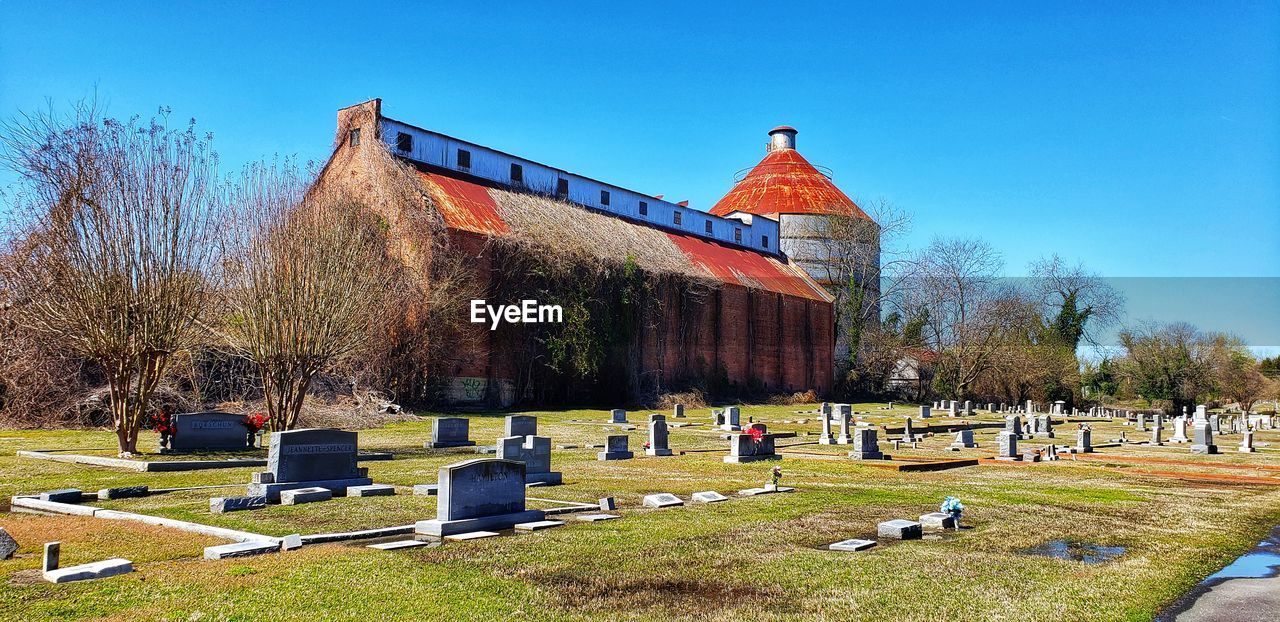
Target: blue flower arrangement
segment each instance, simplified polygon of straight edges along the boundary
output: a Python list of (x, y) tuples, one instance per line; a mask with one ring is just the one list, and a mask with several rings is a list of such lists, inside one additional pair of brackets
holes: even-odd
[(956, 520), (958, 522), (964, 510), (964, 506), (958, 498), (951, 496), (947, 496), (940, 507), (940, 511), (942, 512), (951, 514)]

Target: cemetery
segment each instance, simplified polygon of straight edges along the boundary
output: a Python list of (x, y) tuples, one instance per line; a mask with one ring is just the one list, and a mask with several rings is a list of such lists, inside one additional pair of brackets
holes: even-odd
[[(1231, 414), (1191, 415), (1190, 441), (1218, 415), (1220, 432), (1206, 440), (1219, 451), (1207, 454), (1193, 443), (1151, 442), (1169, 420), (1127, 413), (1012, 414), (941, 406), (925, 419), (918, 405), (899, 403), (680, 408), (675, 412), (552, 411), (433, 416), (354, 431), (303, 429), (268, 435), (265, 449), (246, 448), (254, 463), (213, 469), (142, 471), (128, 466), (48, 460), (30, 453), (93, 455), (111, 444), (106, 432), (6, 431), (0, 441), (5, 509), (0, 525), (13, 541), (11, 557), (0, 562), (0, 579), (8, 583), (0, 608), (37, 621), (71, 614), (121, 613), (142, 605), (184, 616), (266, 611), (264, 584), (217, 593), (227, 576), (266, 577), (298, 584), (317, 605), (342, 610), (341, 596), (312, 582), (357, 582), (370, 594), (418, 617), (504, 615), (510, 593), (547, 611), (546, 619), (577, 619), (620, 609), (646, 617), (672, 608), (681, 619), (706, 606), (788, 614), (844, 611), (848, 619), (926, 618), (941, 605), (975, 620), (995, 606), (1034, 620), (1051, 614), (1094, 620), (1150, 616), (1261, 539), (1280, 519), (1280, 427), (1255, 421), (1248, 433), (1234, 433)], [(462, 582), (483, 588), (464, 600), (437, 598), (443, 588)], [(938, 586), (932, 596), (910, 599), (907, 585), (922, 580)], [(148, 591), (153, 580), (181, 588), (183, 596), (163, 597)], [(746, 566), (761, 555), (777, 560), (766, 577)], [(133, 457), (154, 462), (186, 457), (169, 451)], [(195, 449), (198, 455), (237, 459), (216, 447)], [(1075, 584), (1072, 598), (1056, 596), (1055, 585)], [(88, 586), (112, 581), (111, 597)], [(75, 598), (55, 592), (63, 586), (79, 586)], [(649, 421), (626, 431), (626, 420)]]

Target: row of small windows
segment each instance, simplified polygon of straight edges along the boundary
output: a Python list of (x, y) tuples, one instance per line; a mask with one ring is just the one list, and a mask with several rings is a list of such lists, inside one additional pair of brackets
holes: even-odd
[[(406, 152), (411, 152), (413, 147), (413, 138), (411, 134), (401, 132), (397, 134), (396, 146), (399, 151)], [(461, 169), (471, 169), (471, 152), (464, 149), (458, 149), (456, 153), (457, 167)], [(511, 163), (509, 176), (512, 183), (520, 184), (524, 182), (522, 165), (518, 163)], [(567, 200), (569, 192), (569, 180), (562, 178), (557, 179), (556, 196)], [(360, 142), (360, 129), (352, 129), (349, 133), (349, 142), (351, 146), (358, 146)], [(600, 205), (609, 206), (611, 202), (610, 192), (606, 190), (600, 190)], [(673, 211), (673, 225), (682, 225), (683, 214), (679, 211)], [(639, 201), (639, 215), (648, 216), (648, 203), (644, 201)], [(742, 244), (742, 230), (735, 228), (734, 233), (734, 242)], [(705, 223), (705, 233), (709, 235), (713, 234), (713, 222), (708, 219)], [(761, 236), (761, 245), (764, 249), (769, 247), (769, 241), (768, 236)]]

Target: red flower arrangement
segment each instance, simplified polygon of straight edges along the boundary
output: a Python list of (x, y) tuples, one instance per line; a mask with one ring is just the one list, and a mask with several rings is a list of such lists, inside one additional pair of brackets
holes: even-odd
[(166, 410), (162, 409), (158, 414), (151, 415), (149, 419), (150, 427), (156, 432), (162, 435), (167, 435), (172, 436), (176, 435), (176, 428), (173, 423), (171, 415)]
[(264, 413), (260, 412), (251, 415), (247, 415), (244, 420), (244, 424), (251, 434), (255, 434), (264, 428), (267, 422), (268, 418)]
[(752, 437), (753, 442), (758, 443), (762, 442), (765, 434), (765, 432), (761, 427), (752, 426), (747, 428), (746, 432)]

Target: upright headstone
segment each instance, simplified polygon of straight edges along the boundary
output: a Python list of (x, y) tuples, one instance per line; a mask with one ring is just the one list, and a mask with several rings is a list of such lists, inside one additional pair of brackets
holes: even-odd
[(526, 415), (508, 415), (504, 421), (504, 437), (521, 436), (532, 436), (537, 435), (537, 417)]
[(958, 415), (956, 402), (953, 400), (948, 402), (947, 406), (948, 416), (951, 417), (957, 417)]
[(1087, 428), (1082, 428), (1077, 431), (1076, 446), (1077, 453), (1092, 453), (1093, 449), (1091, 443), (1091, 429)]
[(357, 466), (358, 433), (334, 429), (315, 428), (271, 433), (267, 471), (256, 475), (253, 482), (248, 487), (248, 495), (265, 497), (273, 503), (280, 501), (280, 491), (316, 487), (332, 490), (334, 495), (344, 495), (347, 487), (369, 485), (373, 483), (367, 476), (367, 470)]
[(1005, 422), (1004, 431), (1012, 433), (1016, 436), (1021, 437), (1023, 433), (1022, 428), (1021, 419), (1020, 415), (1009, 415), (1005, 417)]
[(931, 418), (931, 408), (926, 405), (921, 405), (919, 414), (920, 418), (925, 419)]
[(525, 506), (525, 463), (499, 459), (474, 459), (441, 467), (438, 474), (439, 489), (436, 519), (418, 522), (415, 526), (416, 533), (434, 536), (442, 536), (486, 530), (510, 528), (519, 523), (543, 520), (546, 513), (536, 510), (527, 510)]
[(627, 411), (623, 409), (613, 409), (611, 412), (611, 423), (627, 423)]
[(1246, 453), (1252, 453), (1256, 451), (1253, 445), (1253, 439), (1254, 431), (1246, 429), (1243, 433), (1241, 443), (1239, 447), (1239, 452)]
[(1173, 443), (1186, 443), (1190, 440), (1187, 435), (1187, 420), (1185, 415), (1174, 418), (1174, 435), (1168, 440)]
[(1206, 405), (1197, 405), (1194, 415), (1194, 418), (1192, 422), (1194, 428), (1194, 423), (1201, 421), (1208, 422), (1208, 416), (1207, 409)]
[(1190, 447), (1191, 453), (1212, 454), (1218, 454), (1218, 447), (1213, 443), (1213, 431), (1209, 422), (1197, 420), (1194, 425), (1194, 442)]
[(220, 450), (244, 450), (252, 448), (249, 439), (249, 431), (245, 424), (245, 416), (240, 414), (217, 412), (204, 412), (202, 413), (182, 413), (173, 415), (172, 422), (175, 432), (169, 439), (167, 450), (176, 452)]
[(1162, 436), (1162, 427), (1157, 423), (1151, 427), (1152, 432), (1151, 445), (1155, 446), (1159, 446), (1163, 445)]
[(60, 542), (49, 542), (44, 544), (43, 553), (43, 559), (42, 572), (46, 573), (56, 570), (60, 567)]
[(1146, 421), (1144, 413), (1138, 413), (1137, 415), (1135, 427), (1138, 432), (1146, 432)]
[(849, 452), (848, 457), (859, 460), (883, 459), (883, 454), (879, 448), (877, 438), (877, 431), (873, 428), (866, 427), (857, 429), (854, 435), (853, 450)]
[(1022, 457), (1018, 454), (1017, 447), (1018, 435), (1012, 432), (1006, 430), (998, 433), (998, 453), (996, 457), (997, 460), (1012, 461), (1019, 461)]
[(847, 404), (837, 404), (836, 409), (836, 415), (839, 422), (839, 435), (836, 441), (837, 444), (847, 444), (851, 441), (850, 433), (851, 405)]
[(972, 416), (974, 413), (973, 406), (971, 400), (964, 400), (964, 414), (967, 416)]
[(962, 448), (974, 448), (978, 446), (973, 439), (973, 434), (972, 430), (966, 429), (957, 432), (951, 447), (959, 449)]
[(444, 448), (474, 446), (476, 442), (469, 440), (469, 419), (460, 417), (436, 417), (432, 423), (432, 439), (426, 446), (430, 448)]
[(656, 414), (649, 416), (649, 446), (646, 450), (646, 454), (650, 456), (670, 456), (674, 454), (668, 447), (669, 437), (668, 428), (664, 416)]
[(1038, 416), (1039, 420), (1037, 424), (1036, 436), (1040, 438), (1055, 438), (1055, 434), (1052, 427), (1052, 416), (1047, 414)]
[(673, 418), (685, 418), (685, 404), (675, 404), (673, 408)]
[(776, 453), (774, 435), (768, 434), (766, 424), (756, 423), (750, 425), (743, 433), (730, 435), (730, 453), (722, 459), (727, 463), (744, 463), (765, 460), (777, 460), (782, 458)]
[(506, 437), (498, 439), (496, 458), (524, 463), (526, 482), (532, 484), (558, 485), (563, 482), (562, 473), (551, 471), (551, 438), (533, 435)]
[(724, 414), (725, 418), (721, 428), (725, 431), (737, 431), (741, 430), (740, 410), (738, 406), (727, 406)]
[(904, 429), (902, 439), (905, 442), (910, 442), (914, 441), (914, 435), (911, 417), (906, 417), (904, 424)]
[(1209, 419), (1213, 434), (1221, 434), (1221, 419), (1220, 415), (1214, 414)]
[(634, 457), (634, 453), (629, 450), (629, 436), (625, 434), (618, 435), (609, 435), (606, 440), (606, 451), (598, 452), (597, 457), (598, 460), (619, 460), (630, 459)]
[(833, 444), (834, 440), (832, 436), (831, 418), (832, 416), (832, 408), (830, 403), (823, 403), (820, 410), (821, 430), (818, 443), (823, 444)]

